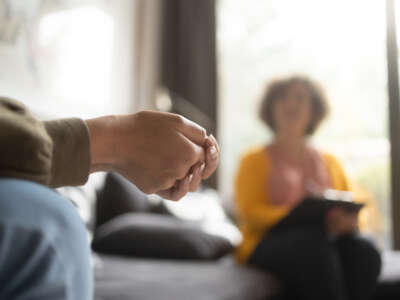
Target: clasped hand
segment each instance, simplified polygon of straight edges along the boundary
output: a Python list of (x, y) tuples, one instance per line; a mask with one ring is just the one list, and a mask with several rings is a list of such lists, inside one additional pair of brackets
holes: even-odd
[(115, 116), (107, 116), (94, 119), (86, 120), (90, 135), (91, 143), (91, 172), (102, 171), (117, 171), (132, 182), (145, 193), (155, 193), (166, 199), (178, 200), (184, 196), (187, 192), (196, 190), (202, 179), (208, 178), (216, 170), (219, 160), (219, 146), (213, 135), (207, 136), (205, 129), (191, 121), (179, 115), (167, 113), (148, 111), (143, 111), (135, 114)]

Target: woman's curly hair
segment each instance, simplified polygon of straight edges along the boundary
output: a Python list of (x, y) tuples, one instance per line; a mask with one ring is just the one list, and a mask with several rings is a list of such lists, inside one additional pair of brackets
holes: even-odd
[(259, 113), (261, 120), (275, 132), (274, 115), (273, 116), (274, 110), (276, 104), (293, 84), (300, 84), (306, 87), (311, 96), (311, 102), (312, 110), (310, 123), (306, 131), (307, 136), (314, 133), (322, 121), (325, 119), (329, 112), (328, 102), (322, 89), (318, 83), (304, 76), (293, 76), (286, 78), (274, 79), (267, 87), (263, 97), (262, 98)]

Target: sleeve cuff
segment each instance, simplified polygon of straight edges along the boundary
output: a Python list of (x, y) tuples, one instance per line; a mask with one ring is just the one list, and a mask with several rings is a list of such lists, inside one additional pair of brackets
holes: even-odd
[(90, 171), (90, 164), (91, 160), (90, 153), (90, 141), (89, 132), (87, 127), (83, 120), (76, 118), (69, 118), (67, 119), (63, 119), (44, 122), (47, 131), (53, 142), (53, 151), (50, 186), (55, 187), (70, 185), (72, 186), (85, 184), (88, 178)]

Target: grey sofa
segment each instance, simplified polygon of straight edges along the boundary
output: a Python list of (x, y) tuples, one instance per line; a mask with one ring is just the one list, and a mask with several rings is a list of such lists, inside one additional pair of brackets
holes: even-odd
[[(94, 253), (95, 295), (95, 300), (163, 300), (167, 299), (180, 300), (234, 300), (238, 299), (257, 300), (281, 299), (283, 289), (277, 279), (271, 274), (235, 264), (232, 258), (228, 256), (218, 260), (203, 261), (160, 259), (132, 257), (127, 257)], [(383, 268), (380, 276), (379, 283), (374, 300), (400, 300), (400, 252), (388, 252), (383, 254)], [(93, 187), (89, 188), (89, 194), (86, 187), (78, 193), (75, 191), (63, 194), (72, 196), (76, 199), (77, 193), (81, 196), (85, 209), (94, 208), (96, 199), (104, 196), (103, 183), (96, 182), (97, 194), (92, 192)], [(87, 212), (82, 214), (87, 220), (88, 226), (92, 227), (94, 223), (92, 215)], [(112, 214), (122, 213), (128, 209), (134, 209), (123, 205), (116, 210), (113, 210)], [(102, 210), (111, 211), (105, 199), (100, 199), (103, 205)], [(79, 208), (79, 199), (74, 201)]]
[[(236, 265), (229, 259), (213, 262), (178, 261), (120, 257), (102, 255), (97, 258), (95, 270), (95, 300), (164, 300), (168, 299), (181, 300), (187, 299), (194, 300), (258, 300), (281, 299), (281, 291), (280, 284), (274, 276), (246, 267)], [(383, 255), (383, 268), (374, 300), (400, 300), (400, 252), (388, 252)]]
[(153, 300), (170, 299), (179, 300), (183, 299), (196, 300), (266, 300), (278, 295), (279, 289), (279, 284), (273, 276), (244, 267), (238, 266), (229, 261), (207, 262), (161, 260), (117, 257), (113, 256), (101, 256), (95, 270), (95, 300), (109, 300), (113, 299), (124, 300)]

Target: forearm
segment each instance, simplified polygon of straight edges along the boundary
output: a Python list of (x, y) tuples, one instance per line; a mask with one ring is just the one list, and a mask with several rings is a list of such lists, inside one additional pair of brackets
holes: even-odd
[(118, 131), (115, 130), (115, 123), (118, 122), (116, 116), (104, 116), (102, 117), (85, 120), (86, 125), (88, 129), (90, 137), (90, 155), (91, 159), (90, 164), (90, 173), (101, 171), (112, 171), (115, 160), (116, 147), (119, 145), (113, 141), (117, 139), (115, 138), (118, 134)]
[(76, 118), (64, 119), (45, 122), (45, 126), (53, 141), (54, 146), (51, 173), (51, 180), (50, 185), (54, 187), (65, 185), (81, 185), (85, 183), (90, 173), (101, 171), (109, 171), (113, 170), (113, 163), (115, 159), (114, 150), (116, 146), (113, 141), (113, 137), (118, 134), (115, 123), (117, 118), (113, 116), (105, 116), (97, 118), (83, 121)]
[[(146, 193), (166, 193), (168, 199), (178, 200), (188, 191), (197, 189), (201, 179), (210, 176), (216, 169), (218, 162), (218, 144), (213, 137), (207, 138), (205, 130), (200, 126), (178, 115), (165, 113), (147, 111), (121, 116), (106, 116), (85, 121), (74, 118), (42, 122), (34, 118), (23, 105), (13, 100), (0, 97), (0, 141), (2, 145), (0, 152), (0, 176), (26, 179), (54, 187), (69, 185), (83, 185), (87, 180), (90, 172), (116, 170)], [(186, 177), (196, 180), (190, 180), (180, 189), (176, 190), (176, 183), (181, 181)], [(201, 172), (193, 173), (196, 165)], [(209, 145), (205, 142), (209, 139)]]

